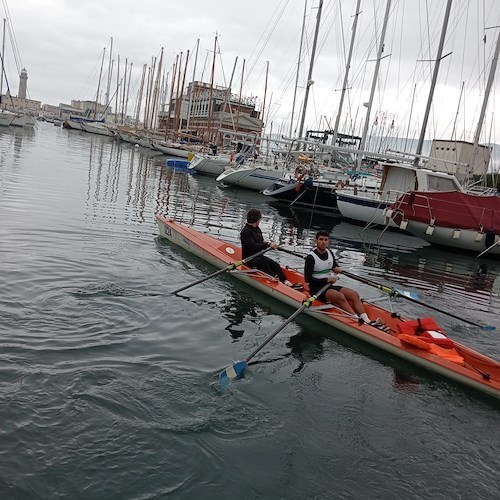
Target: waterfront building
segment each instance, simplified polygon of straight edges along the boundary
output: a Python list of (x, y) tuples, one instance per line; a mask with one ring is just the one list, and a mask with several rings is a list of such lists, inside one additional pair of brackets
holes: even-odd
[(232, 93), (230, 88), (219, 86), (212, 86), (208, 83), (199, 81), (189, 82), (185, 93), (180, 98), (174, 97), (158, 114), (158, 127), (163, 130), (167, 129), (172, 131), (172, 135), (177, 135), (179, 130), (183, 132), (179, 135), (186, 134), (197, 137), (206, 141), (220, 142), (219, 138), (226, 132), (237, 132), (243, 134), (252, 134), (261, 135), (264, 123), (257, 108), (257, 97), (240, 97)]

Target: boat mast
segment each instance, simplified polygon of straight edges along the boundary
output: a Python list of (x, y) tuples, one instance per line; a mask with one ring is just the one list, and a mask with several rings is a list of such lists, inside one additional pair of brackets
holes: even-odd
[(314, 36), (309, 69), (305, 93), (304, 102), (301, 120), (299, 130), (298, 137), (301, 138), (302, 137), (305, 119), (306, 114), (310, 88), (313, 83), (312, 77), (312, 73), (314, 64), (317, 42), (319, 29), (320, 25), (322, 8), (323, 4), (323, 0), (320, 0), (316, 21), (316, 26)]
[[(178, 95), (176, 106), (176, 112), (174, 128), (174, 133), (177, 135), (182, 127), (182, 121), (181, 117), (183, 100), (186, 75), (190, 54), (188, 49), (186, 55), (186, 60), (183, 74), (182, 81)], [(180, 78), (180, 72), (179, 75)]]
[[(117, 123), (119, 112), (119, 101), (120, 83), (119, 79), (120, 67), (120, 56), (118, 53), (117, 58), (117, 77), (116, 82), (115, 103), (115, 122)], [(141, 99), (142, 97), (142, 88), (141, 90)], [(122, 124), (123, 126), (123, 124), (120, 120), (120, 124)], [(137, 128), (137, 124), (136, 122), (136, 126)], [(140, 107), (140, 102), (139, 105)]]
[[(382, 55), (384, 48), (385, 37), (391, 5), (391, 0), (387, 0), (383, 24), (376, 62), (376, 65), (372, 82), (370, 97), (368, 103), (364, 126), (359, 148), (362, 152), (365, 148), (370, 117), (373, 101)], [(360, 169), (362, 161), (362, 155), (358, 153), (357, 164), (357, 168)]]
[(222, 108), (222, 112), (220, 114), (220, 118), (216, 135), (215, 139), (217, 145), (220, 138), (220, 133), (224, 119), (227, 107), (229, 110), (229, 115), (231, 120), (231, 124), (234, 131), (234, 123), (231, 106), (231, 90), (235, 72), (237, 65), (238, 60), (238, 56), (236, 56), (232, 71), (230, 80), (226, 91)]
[(130, 84), (132, 72), (133, 64), (133, 62), (130, 63), (129, 72), (129, 76), (128, 80), (126, 97), (125, 104), (125, 118), (124, 122), (128, 121), (127, 120), (127, 113), (129, 97), (130, 89)]
[(2, 46), (2, 57), (0, 81), (0, 97), (3, 93), (3, 84), (4, 75), (5, 67), (4, 69), (5, 48), (5, 36), (6, 24), (6, 20), (4, 17), (3, 21), (3, 25)]
[(414, 165), (417, 166), (422, 152), (424, 139), (432, 102), (438, 74), (441, 60), (451, 54), (450, 53), (442, 57), (442, 53), (451, 8), (452, 0), (448, 0), (447, 2), (441, 34), (436, 61), (434, 68), (430, 89), (420, 135), (416, 151), (416, 155), (414, 161)]
[(479, 119), (474, 139), (473, 148), (468, 170), (469, 175), (473, 170), (477, 154), (479, 142), (488, 102), (496, 71), (496, 69), (500, 51), (500, 30), (499, 28), (495, 50), (491, 65), (488, 79)]
[(297, 92), (299, 75), (299, 71), (301, 62), (303, 41), (305, 29), (306, 16), (307, 8), (307, 0), (305, 0), (304, 7), (304, 11), (303, 20), (300, 39), (299, 48), (299, 52), (298, 56), (297, 67), (295, 83), (293, 98), (291, 116), (289, 132), (289, 136), (292, 137), (295, 109)]
[(135, 122), (135, 129), (139, 128), (138, 127), (140, 116), (141, 107), (143, 92), (144, 83), (145, 79), (145, 75), (147, 64), (143, 64), (143, 68), (140, 87), (139, 89), (139, 93), (137, 101), (136, 117)]
[(242, 67), (242, 71), (240, 84), (239, 97), (237, 110), (236, 127), (236, 132), (239, 132), (239, 124), (240, 110), (242, 102), (242, 90), (244, 77), (245, 67), (245, 58), (243, 61)]
[(170, 124), (171, 115), (172, 111), (172, 105), (173, 95), (175, 84), (177, 70), (177, 66), (179, 61), (179, 55), (177, 55), (172, 69), (172, 77), (170, 91), (169, 99), (168, 110), (165, 128), (165, 135), (164, 139), (167, 140)]
[(106, 99), (106, 103), (105, 103), (108, 108), (109, 104), (109, 98), (111, 85), (112, 77), (112, 61), (113, 41), (113, 37), (111, 37), (110, 40), (110, 48), (108, 64), (108, 76), (107, 80)]
[[(266, 61), (266, 67), (265, 84), (264, 95), (262, 109), (261, 113), (262, 117), (261, 117), (263, 124), (263, 130), (265, 130), (265, 122), (264, 124), (265, 116), (265, 111), (267, 92), (268, 81), (269, 65), (269, 61)], [(261, 135), (262, 133), (262, 129), (260, 133)]]
[(99, 77), (97, 90), (95, 103), (94, 110), (94, 120), (96, 120), (97, 109), (100, 91), (101, 80), (102, 76), (103, 63), (104, 61), (106, 48), (104, 48), (101, 63)]
[(358, 19), (360, 12), (360, 6), (361, 0), (357, 0), (357, 3), (354, 18), (352, 29), (352, 32), (349, 50), (348, 57), (346, 64), (346, 69), (344, 77), (338, 111), (334, 127), (334, 131), (332, 140), (332, 144), (336, 145), (337, 141), (338, 131), (345, 95), (347, 89), (348, 83), (349, 72), (351, 64), (353, 50), (357, 27)]
[(124, 121), (124, 110), (125, 106), (126, 90), (127, 85), (128, 69), (128, 58), (126, 58), (125, 61), (125, 65), (123, 82), (123, 86), (121, 94), (122, 94), (121, 99), (122, 99), (121, 106), (121, 122), (123, 125)]
[(211, 142), (211, 134), (213, 107), (213, 90), (215, 70), (215, 66), (217, 50), (217, 42), (218, 36), (217, 32), (215, 36), (214, 47), (214, 52), (212, 64), (211, 77), (209, 92), (208, 112), (207, 123), (207, 133), (206, 142)]
[(158, 107), (159, 95), (159, 89), (162, 69), (163, 57), (164, 48), (162, 46), (161, 51), (160, 58), (156, 72), (156, 77), (154, 85), (152, 103), (152, 109), (150, 119), (150, 128), (155, 130), (156, 126), (156, 116)]
[(198, 37), (196, 45), (195, 59), (194, 63), (192, 81), (191, 88), (189, 93), (189, 97), (186, 128), (189, 133), (190, 122), (192, 109), (193, 94), (194, 88), (194, 83), (196, 74), (197, 64), (199, 45), (200, 40)]

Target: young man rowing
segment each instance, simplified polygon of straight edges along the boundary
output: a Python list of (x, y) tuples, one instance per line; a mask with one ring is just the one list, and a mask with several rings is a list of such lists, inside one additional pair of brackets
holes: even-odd
[[(274, 242), (270, 242), (264, 241), (263, 235), (259, 225), (262, 215), (260, 211), (252, 208), (247, 213), (247, 222), (240, 234), (240, 238), (242, 249), (242, 256), (244, 259), (259, 252), (264, 249), (269, 247), (274, 250), (278, 249), (278, 244)], [(283, 283), (288, 286), (293, 285), (287, 279), (279, 263), (264, 255), (253, 259), (249, 262), (249, 266), (258, 269), (271, 276), (275, 276)]]
[(366, 323), (371, 323), (359, 295), (355, 290), (343, 286), (333, 285), (337, 280), (333, 273), (339, 274), (343, 271), (338, 265), (332, 251), (328, 249), (329, 241), (329, 234), (324, 230), (316, 232), (316, 246), (308, 255), (305, 260), (304, 271), (304, 277), (309, 286), (309, 290), (311, 294), (315, 294), (327, 283), (331, 283), (330, 287), (317, 298), (322, 301), (335, 304), (350, 314), (356, 315)]

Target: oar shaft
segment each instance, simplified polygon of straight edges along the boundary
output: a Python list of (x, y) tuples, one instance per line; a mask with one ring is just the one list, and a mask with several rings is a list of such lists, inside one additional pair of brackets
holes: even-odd
[(494, 327), (486, 326), (478, 324), (459, 316), (449, 312), (441, 309), (437, 307), (418, 300), (412, 297), (399, 293), (398, 291), (391, 288), (364, 278), (358, 276), (346, 271), (342, 273), (351, 278), (361, 282), (375, 287), (387, 293), (392, 293), (397, 296), (401, 297), (405, 299), (433, 310), (439, 312), (466, 323), (474, 326), (486, 329), (494, 329)]
[(287, 249), (282, 247), (278, 247), (278, 250), (282, 251), (291, 255), (297, 256), (298, 257), (304, 259), (306, 258), (306, 255), (301, 254)]
[(267, 247), (257, 253), (239, 261), (234, 262), (226, 267), (215, 272), (192, 283), (186, 285), (175, 290), (171, 292), (172, 296), (186, 289), (201, 283), (226, 272), (234, 269), (258, 257), (271, 250), (271, 247)]
[(201, 283), (210, 279), (220, 274), (226, 273), (227, 269), (228, 268), (224, 268), (217, 271), (192, 283), (186, 285), (175, 290), (170, 293), (174, 295), (186, 289)]
[(261, 350), (280, 332), (302, 312), (307, 308), (309, 308), (317, 297), (319, 296), (330, 287), (330, 283), (328, 283), (316, 294), (311, 296), (288, 318), (274, 330), (270, 336), (251, 353), (247, 357), (245, 360), (247, 363)]

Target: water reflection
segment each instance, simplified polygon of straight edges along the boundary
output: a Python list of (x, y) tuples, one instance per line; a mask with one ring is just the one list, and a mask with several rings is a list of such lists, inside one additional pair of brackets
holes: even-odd
[[(458, 255), (430, 247), (420, 249), (412, 254), (403, 254), (395, 255), (385, 259), (382, 263), (386, 278), (405, 287), (423, 291), (424, 297), (439, 297), (446, 308), (456, 312), (461, 308), (472, 308), (477, 311), (492, 312), (497, 315), (500, 308), (499, 294), (500, 290), (500, 262), (492, 260), (480, 260), (467, 256)], [(484, 318), (480, 322), (489, 321)]]
[(30, 128), (14, 127), (0, 127), (0, 167), (17, 165), (19, 162), (23, 145), (30, 143), (32, 144), (36, 138), (34, 129)]
[(299, 373), (307, 363), (321, 358), (324, 352), (324, 347), (325, 337), (307, 330), (303, 331), (290, 337), (286, 345), (290, 349), (290, 353), (294, 358), (298, 360), (298, 366), (293, 371), (293, 373)]

